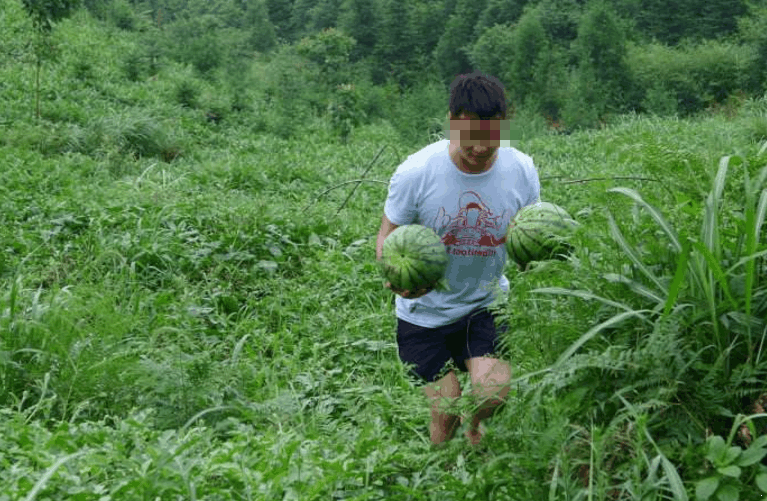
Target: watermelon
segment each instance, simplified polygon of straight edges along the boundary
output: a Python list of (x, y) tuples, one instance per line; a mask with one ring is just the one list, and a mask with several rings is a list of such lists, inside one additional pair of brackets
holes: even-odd
[(506, 242), (507, 251), (511, 259), (524, 268), (530, 261), (539, 261), (563, 257), (572, 251), (572, 246), (568, 240), (573, 230), (578, 224), (564, 209), (554, 204), (546, 202), (539, 202), (523, 208), (517, 213), (508, 228)]
[(445, 283), (443, 279), (448, 261), (447, 251), (439, 236), (431, 229), (421, 225), (414, 224), (400, 226), (388, 235), (384, 242), (381, 262), (384, 277), (389, 281), (394, 289), (412, 291), (435, 288), (440, 289), (444, 288)]

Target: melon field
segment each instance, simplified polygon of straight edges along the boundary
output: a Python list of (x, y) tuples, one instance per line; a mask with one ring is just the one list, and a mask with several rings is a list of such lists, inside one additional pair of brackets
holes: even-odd
[[(186, 66), (169, 64), (132, 81), (126, 77), (135, 40), (79, 14), (57, 25), (49, 40), (56, 53), (42, 61), (37, 117), (35, 58), (25, 39), (32, 36), (19, 6), (3, 10), (0, 98), (0, 500), (301, 500), (757, 500), (767, 492), (767, 416), (764, 412), (767, 323), (767, 99), (744, 99), (684, 120), (646, 116), (614, 117), (601, 128), (560, 136), (532, 117), (518, 117), (516, 147), (534, 158), (541, 178), (542, 199), (560, 205), (579, 222), (570, 259), (532, 263), (524, 273), (509, 262), (510, 295), (495, 307), (511, 326), (503, 338), (503, 353), (513, 366), (513, 386), (507, 402), (489, 422), (482, 445), (472, 448), (461, 434), (439, 449), (429, 442), (429, 409), (397, 356), (393, 299), (375, 262), (375, 243), (390, 175), (405, 158), (430, 142), (429, 124), (445, 115), (448, 91), (434, 84), (381, 97), (372, 107), (391, 107), (393, 119), (377, 118), (339, 133), (331, 119), (301, 108), (302, 83), (279, 79), (280, 71), (302, 71), (290, 56), (255, 62), (235, 78), (243, 88), (196, 76)], [(213, 119), (208, 114), (226, 98), (245, 104)], [(459, 412), (474, 405), (469, 398), (452, 403)]]

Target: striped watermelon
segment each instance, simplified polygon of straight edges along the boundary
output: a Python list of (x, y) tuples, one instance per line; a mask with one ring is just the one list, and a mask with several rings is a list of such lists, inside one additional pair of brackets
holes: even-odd
[(578, 224), (564, 209), (554, 204), (546, 202), (539, 202), (521, 209), (514, 218), (508, 228), (506, 243), (507, 251), (512, 260), (524, 268), (530, 261), (540, 261), (564, 256), (573, 249), (568, 239), (573, 230)]
[(382, 263), (384, 276), (391, 284), (393, 288), (411, 291), (415, 291), (421, 289), (442, 288), (444, 284), (443, 278), (448, 262), (448, 257), (446, 249), (440, 238), (432, 229), (416, 224), (399, 226), (388, 235), (383, 244)]

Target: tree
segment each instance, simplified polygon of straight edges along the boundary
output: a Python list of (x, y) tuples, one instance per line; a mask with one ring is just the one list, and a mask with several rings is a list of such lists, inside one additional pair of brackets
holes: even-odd
[(334, 28), (330, 28), (309, 37), (303, 38), (296, 47), (296, 53), (304, 57), (319, 68), (319, 72), (322, 82), (328, 86), (335, 86), (345, 83), (349, 78), (346, 69), (348, 68), (349, 56), (356, 42), (353, 38)]
[[(432, 59), (432, 55), (436, 47), (445, 28), (448, 17), (442, 3), (438, 0), (424, 0), (426, 1), (414, 2), (410, 5), (409, 15), (412, 38), (412, 47), (420, 59), (424, 61)], [(420, 67), (425, 69), (424, 66), (419, 63)]]
[(356, 61), (372, 55), (376, 45), (379, 31), (378, 26), (380, 16), (377, 11), (375, 0), (344, 0), (338, 18), (338, 28), (356, 40), (357, 44), (349, 57), (351, 61)]
[(476, 27), (477, 33), (482, 33), (487, 29), (497, 25), (511, 25), (519, 19), (528, 0), (489, 0), (478, 21)]
[(277, 44), (277, 37), (275, 29), (269, 18), (268, 4), (263, 0), (250, 0), (247, 4), (244, 16), (246, 21), (245, 28), (249, 33), (248, 40), (248, 44), (251, 48), (261, 52), (266, 52), (272, 50)]
[(751, 66), (749, 86), (753, 92), (760, 93), (767, 90), (767, 5), (758, 6), (752, 5), (748, 16), (745, 16), (739, 19), (739, 35), (742, 40), (753, 48), (754, 56)]
[(406, 86), (409, 80), (408, 76), (411, 72), (410, 64), (413, 59), (412, 35), (407, 0), (387, 0), (382, 4), (381, 15), (380, 32), (374, 54), (379, 63), (379, 68), (374, 68), (373, 78), (375, 83), (381, 83), (390, 79), (399, 81), (400, 86)]
[(511, 39), (511, 63), (509, 69), (509, 73), (506, 77), (509, 83), (511, 97), (518, 103), (523, 104), (532, 97), (534, 93), (541, 91), (541, 83), (545, 81), (545, 76), (540, 73), (546, 68), (540, 68), (539, 62), (545, 53), (550, 52), (550, 44), (541, 20), (541, 12), (537, 9), (528, 9), (522, 16), (513, 31)]
[(514, 57), (514, 44), (512, 39), (513, 29), (511, 25), (503, 24), (498, 24), (486, 29), (473, 45), (469, 51), (469, 58), (474, 68), (504, 80), (508, 88), (508, 82), (505, 77), (510, 74), (510, 67)]
[(475, 30), (476, 21), (486, 6), (488, 0), (458, 0), (454, 13), (449, 17), (444, 31), (434, 52), (434, 59), (441, 72), (442, 77), (447, 81), (451, 81), (459, 74), (470, 72), (472, 68), (468, 53), (471, 46), (477, 39), (479, 35)]
[(577, 38), (578, 26), (583, 8), (582, 4), (583, 0), (541, 0), (536, 6), (540, 13), (540, 20), (548, 36), (555, 45), (562, 47), (569, 47), (570, 43)]
[(592, 126), (596, 120), (601, 120), (606, 113), (626, 111), (628, 103), (626, 99), (630, 89), (629, 69), (626, 61), (627, 46), (625, 30), (613, 8), (603, 0), (593, 0), (588, 6), (581, 18), (578, 30), (578, 36), (573, 45), (577, 63), (577, 69), (573, 78), (566, 120), (570, 126)]
[(325, 29), (337, 27), (337, 22), (343, 0), (320, 0), (311, 8), (310, 15), (310, 32), (319, 32)]
[(291, 15), (293, 7), (293, 0), (265, 0), (266, 7), (268, 12), (268, 17), (274, 28), (275, 33), (277, 37), (287, 41), (290, 37), (291, 19)]
[(664, 0), (613, 0), (614, 7), (626, 17), (635, 20), (637, 30), (648, 38), (674, 45), (685, 39), (717, 38), (735, 32), (737, 28), (737, 18), (747, 13), (748, 0), (678, 0), (671, 2)]
[(35, 88), (36, 103), (35, 108), (36, 116), (40, 118), (40, 73), (44, 57), (51, 56), (51, 45), (50, 36), (55, 23), (70, 16), (79, 5), (81, 0), (22, 0), (23, 5), (32, 22), (34, 28), (37, 34), (37, 40), (35, 46), (36, 67)]

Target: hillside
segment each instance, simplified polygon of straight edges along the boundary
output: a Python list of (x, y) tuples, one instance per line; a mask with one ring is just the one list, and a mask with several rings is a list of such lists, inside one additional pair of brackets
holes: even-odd
[[(767, 301), (763, 223), (767, 207), (767, 100), (744, 96), (685, 118), (614, 114), (600, 127), (560, 135), (532, 112), (515, 117), (516, 147), (533, 156), (542, 179), (542, 198), (562, 205), (581, 222), (575, 255), (568, 261), (544, 262), (523, 273), (509, 266), (512, 294), (498, 309), (513, 324), (503, 347), (514, 368), (515, 389), (478, 450), (458, 439), (435, 451), (428, 442), (428, 410), (397, 357), (392, 300), (374, 262), (374, 246), (389, 177), (402, 160), (437, 136), (448, 96), (439, 80), (410, 89), (366, 82), (339, 88), (291, 48), (253, 59), (235, 74), (221, 68), (211, 78), (172, 58), (134, 59), (143, 38), (79, 11), (53, 28), (40, 69), (40, 117), (36, 113), (34, 32), (19, 3), (4, 6), (0, 36), (0, 219), (0, 499), (202, 499), (386, 500), (514, 499), (760, 499), (766, 486), (764, 416), (755, 416), (754, 404), (764, 392)], [(349, 101), (365, 112), (364, 120), (326, 109)]]

